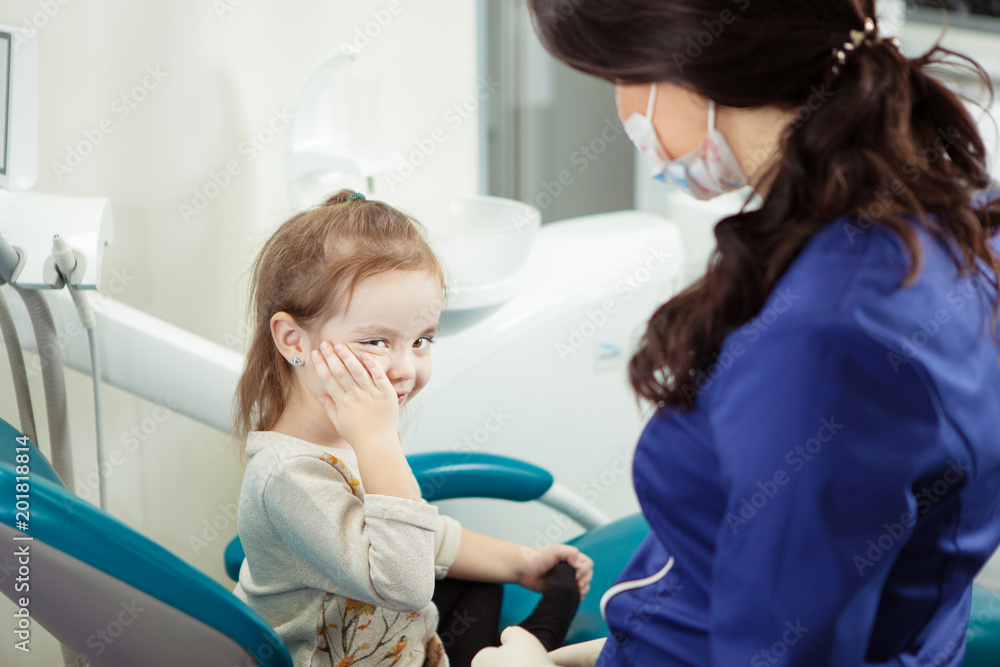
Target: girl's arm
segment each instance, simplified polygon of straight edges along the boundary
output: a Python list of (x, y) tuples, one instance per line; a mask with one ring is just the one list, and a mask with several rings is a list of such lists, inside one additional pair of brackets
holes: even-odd
[(537, 549), (490, 537), (463, 528), (461, 543), (455, 560), (448, 572), (448, 576), (459, 579), (500, 583), (517, 583), (532, 590), (543, 591), (545, 582), (544, 575), (562, 560), (577, 569), (577, 580), (582, 598), (589, 590), (593, 569), (593, 561), (576, 548), (568, 545), (554, 544)]
[(247, 549), (286, 549), (289, 555), (285, 576), (293, 576), (302, 586), (333, 593), (378, 606), (406, 612), (418, 611), (430, 602), (434, 588), (435, 533), (439, 525), (437, 508), (429, 504), (388, 496), (366, 495), (363, 500), (355, 495), (339, 471), (318, 456), (299, 455), (286, 458), (268, 472), (262, 490), (257, 521), (239, 526)]

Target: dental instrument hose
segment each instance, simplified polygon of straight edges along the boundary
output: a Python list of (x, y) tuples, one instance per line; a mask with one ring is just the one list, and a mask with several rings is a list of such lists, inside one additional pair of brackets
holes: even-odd
[[(74, 489), (71, 451), (67, 424), (65, 387), (54, 324), (46, 302), (38, 292), (26, 290), (14, 284), (13, 279), (19, 259), (17, 252), (0, 235), (0, 283), (7, 282), (19, 294), (28, 310), (35, 336), (42, 368), (51, 443), (51, 456), (54, 469), (70, 491)], [(19, 339), (4, 298), (0, 295), (0, 326), (9, 354), (12, 371), (14, 375), (22, 433), (38, 447), (34, 418)], [(70, 649), (60, 642), (60, 648), (65, 667), (80, 667), (86, 663)], [(16, 351), (11, 349), (11, 345), (16, 346)]]
[(33, 443), (38, 444), (33, 410), (23, 356), (17, 331), (4, 296), (0, 292), (0, 333), (3, 337), (5, 343), (14, 384), (21, 432)]
[(53, 319), (47, 303), (41, 294), (37, 291), (25, 289), (12, 283), (12, 287), (19, 293), (27, 308), (34, 331), (38, 353), (40, 358), (47, 409), (47, 419), (51, 444), (51, 455), (53, 468), (68, 489), (74, 492), (74, 483), (71, 446), (69, 433), (65, 382), (63, 375), (63, 368)]
[(105, 475), (105, 462), (99, 356), (96, 338), (96, 316), (86, 295), (72, 285), (70, 278), (77, 266), (77, 259), (72, 249), (66, 241), (57, 234), (53, 238), (53, 255), (57, 270), (63, 279), (75, 305), (81, 321), (87, 333), (90, 352), (95, 414), (99, 495), (99, 502), (101, 509), (107, 511)]
[[(21, 431), (33, 443), (38, 444), (33, 411), (22, 352), (18, 335), (5, 298), (0, 292), (0, 331), (4, 339), (14, 384), (19, 416)], [(0, 285), (12, 282), (21, 260), (19, 253), (0, 234)]]

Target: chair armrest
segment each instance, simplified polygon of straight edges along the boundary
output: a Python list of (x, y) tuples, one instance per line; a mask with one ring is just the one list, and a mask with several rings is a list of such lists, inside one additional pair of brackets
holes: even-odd
[(435, 452), (410, 455), (407, 459), (420, 487), (422, 497), (429, 502), (458, 498), (490, 498), (523, 502), (540, 499), (553, 485), (553, 475), (540, 467), (512, 458), (489, 454), (470, 452)]

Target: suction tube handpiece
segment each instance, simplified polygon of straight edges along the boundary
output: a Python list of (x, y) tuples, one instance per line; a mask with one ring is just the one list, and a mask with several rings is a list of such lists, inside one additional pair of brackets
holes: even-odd
[(83, 326), (88, 330), (93, 330), (96, 326), (96, 319), (93, 309), (83, 293), (73, 287), (71, 281), (72, 275), (77, 266), (76, 255), (67, 241), (57, 234), (53, 238), (53, 256), (57, 269), (67, 286), (79, 314)]
[(96, 317), (93, 309), (85, 294), (72, 285), (72, 276), (78, 264), (75, 254), (68, 242), (57, 233), (53, 238), (52, 252), (56, 267), (70, 293), (79, 315), (82, 324), (87, 331), (91, 357), (91, 371), (94, 395), (97, 454), (99, 477), (99, 502), (102, 509), (107, 510), (105, 475), (106, 467), (103, 436), (102, 406), (98, 349), (96, 341)]

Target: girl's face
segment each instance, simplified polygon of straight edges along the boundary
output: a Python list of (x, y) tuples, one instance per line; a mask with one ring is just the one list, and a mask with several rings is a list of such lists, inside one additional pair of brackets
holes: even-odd
[(405, 271), (395, 270), (366, 279), (357, 286), (347, 310), (329, 319), (314, 336), (303, 334), (305, 368), (298, 374), (307, 384), (308, 389), (315, 397), (327, 393), (311, 367), (310, 352), (324, 342), (343, 343), (360, 359), (363, 353), (369, 353), (378, 361), (395, 389), (400, 404), (408, 400), (423, 388), (429, 378), (431, 370), (430, 342), (438, 331), (442, 300), (441, 285), (438, 277), (424, 271)]

